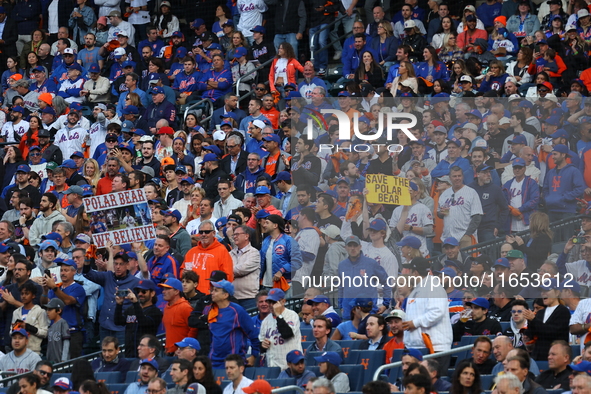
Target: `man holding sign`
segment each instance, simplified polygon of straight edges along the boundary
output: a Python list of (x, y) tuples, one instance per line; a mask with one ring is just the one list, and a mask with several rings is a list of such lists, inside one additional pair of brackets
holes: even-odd
[(427, 244), (427, 238), (433, 236), (433, 216), (431, 210), (425, 205), (419, 202), (420, 192), (418, 185), (411, 181), (410, 186), (411, 205), (405, 206), (398, 206), (394, 211), (390, 220), (389, 226), (398, 233), (399, 237), (402, 238), (411, 235), (417, 238), (421, 241), (421, 246), (420, 251), (423, 256), (429, 255)]
[(452, 183), (452, 187), (444, 191), (440, 197), (439, 202), (437, 216), (444, 220), (442, 239), (453, 237), (460, 240), (460, 247), (463, 248), (477, 243), (477, 239), (475, 233), (481, 221), (483, 213), (479, 196), (474, 189), (464, 185), (464, 171), (459, 167), (455, 166), (450, 168), (450, 178)]

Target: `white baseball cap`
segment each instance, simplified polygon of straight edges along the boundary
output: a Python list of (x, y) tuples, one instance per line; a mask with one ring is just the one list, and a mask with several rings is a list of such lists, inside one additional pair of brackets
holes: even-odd
[(224, 131), (220, 130), (217, 131), (213, 133), (213, 137), (214, 141), (224, 141), (226, 138), (226, 134)]
[(404, 29), (410, 29), (416, 27), (416, 22), (415, 24), (414, 20), (408, 20), (404, 22)]
[(267, 125), (262, 121), (257, 119), (252, 122), (253, 125), (258, 128), (262, 129)]
[(76, 53), (73, 48), (65, 48), (63, 52), (63, 54), (68, 54), (75, 55)]

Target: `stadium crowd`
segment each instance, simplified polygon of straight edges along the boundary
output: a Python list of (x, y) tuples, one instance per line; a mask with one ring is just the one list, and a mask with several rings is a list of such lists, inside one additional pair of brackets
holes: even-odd
[[(591, 71), (591, 7), (583, 0), (453, 2), (408, 0), (403, 3), (347, 0), (202, 2), (129, 0), (16, 0), (0, 4), (0, 62), (2, 97), (0, 116), (0, 314), (0, 373), (19, 378), (5, 387), (6, 394), (109, 394), (271, 394), (271, 388), (296, 384), (310, 394), (454, 393), (541, 394), (560, 392), (591, 393), (591, 304), (588, 297), (591, 284)], [(146, 196), (145, 206), (92, 211), (83, 200), (116, 193)], [(123, 244), (110, 241), (98, 248), (97, 235), (153, 224), (156, 238)], [(385, 194), (410, 200), (406, 206), (375, 202), (371, 179), (404, 178), (408, 183)], [(477, 255), (464, 248), (504, 239), (498, 251)], [(391, 139), (384, 129), (397, 114), (414, 115), (415, 122), (403, 118)], [(551, 223), (577, 218), (576, 234), (566, 234)], [(56, 378), (53, 365), (74, 359), (70, 374)], [(387, 370), (383, 380), (372, 380), (378, 366), (399, 361), (403, 366)], [(99, 343), (101, 353), (93, 360), (77, 359)], [(450, 356), (446, 351), (467, 344), (473, 349)], [(308, 60), (308, 47), (321, 50)], [(330, 57), (343, 66), (329, 67)]]

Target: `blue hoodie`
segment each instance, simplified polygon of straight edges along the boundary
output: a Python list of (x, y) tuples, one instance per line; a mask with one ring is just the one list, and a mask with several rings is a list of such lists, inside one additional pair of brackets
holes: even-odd
[(544, 179), (543, 193), (548, 211), (568, 213), (576, 213), (577, 209), (577, 198), (582, 197), (586, 186), (580, 170), (571, 164), (568, 164), (560, 170), (556, 168), (549, 170)]
[(244, 192), (245, 193), (254, 193), (256, 188), (256, 181), (259, 176), (264, 176), (271, 182), (271, 177), (265, 172), (263, 167), (259, 167), (257, 171), (253, 173), (248, 169), (243, 172), (238, 174), (234, 182), (236, 189)]
[(497, 228), (501, 234), (504, 229), (508, 214), (508, 208), (507, 201), (504, 196), (501, 187), (495, 184), (491, 183), (481, 186), (475, 181), (468, 185), (478, 193), (482, 206), (482, 210), (484, 214), (478, 229), (484, 230)]
[[(523, 220), (525, 225), (529, 225), (529, 216), (538, 209), (539, 199), (539, 186), (537, 182), (527, 175), (522, 184), (522, 190), (520, 191), (522, 204), (518, 209), (523, 215)], [(508, 204), (510, 204), (512, 196), (510, 191), (514, 178), (504, 184), (503, 189), (503, 193)], [(511, 225), (512, 217), (509, 215), (506, 230), (509, 234), (511, 230)]]

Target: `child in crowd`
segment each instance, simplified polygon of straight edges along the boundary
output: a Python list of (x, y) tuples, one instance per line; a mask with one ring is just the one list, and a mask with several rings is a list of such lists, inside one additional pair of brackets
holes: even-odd
[(59, 299), (54, 297), (45, 307), (47, 310), (47, 316), (51, 321), (51, 326), (49, 327), (48, 334), (47, 359), (54, 363), (58, 363), (66, 361), (69, 359), (70, 337), (70, 329), (68, 323), (61, 317), (65, 304)]

